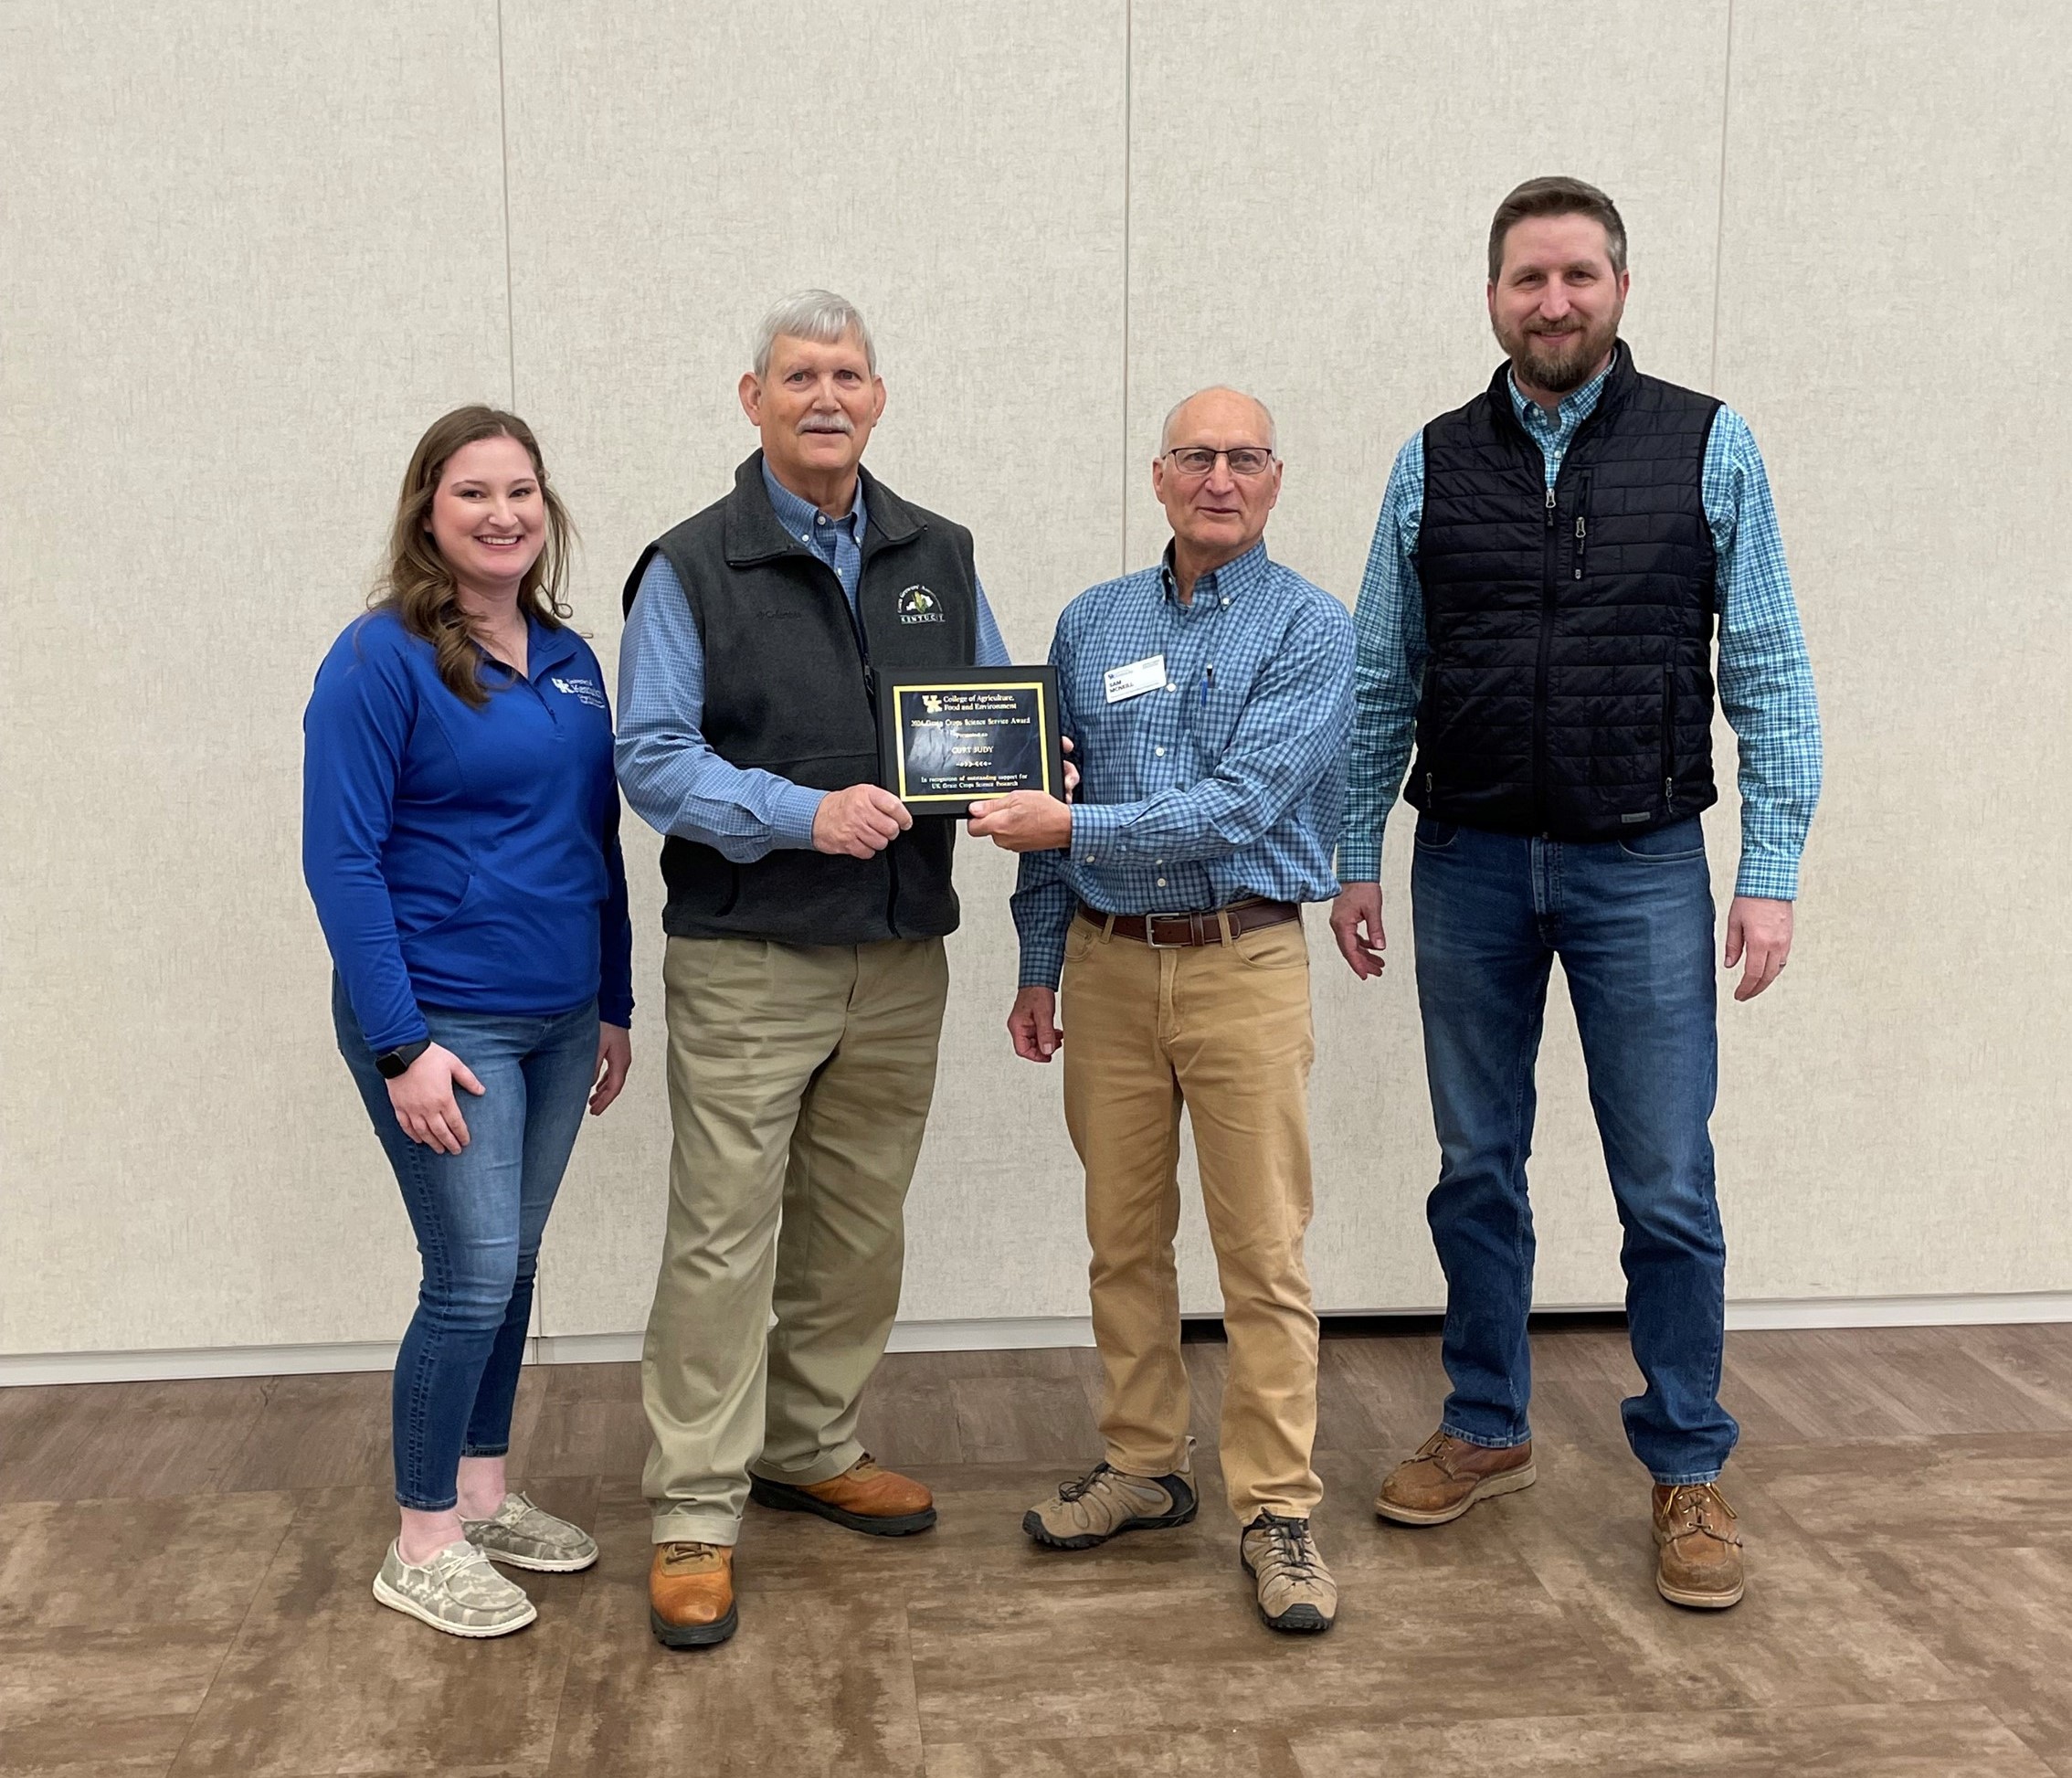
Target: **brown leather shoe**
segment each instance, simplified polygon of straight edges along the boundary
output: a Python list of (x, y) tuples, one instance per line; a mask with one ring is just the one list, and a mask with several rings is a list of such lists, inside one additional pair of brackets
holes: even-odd
[(1723, 1609), (1739, 1603), (1744, 1592), (1743, 1546), (1736, 1525), (1737, 1516), (1715, 1484), (1655, 1487), (1653, 1490), (1654, 1533), (1660, 1549), (1656, 1582), (1659, 1593), (1671, 1603), (1699, 1609)]
[(656, 1545), (650, 1573), (650, 1625), (658, 1640), (671, 1648), (706, 1646), (723, 1642), (735, 1635), (738, 1621), (732, 1577), (733, 1547), (692, 1541), (671, 1541)]
[(1476, 1501), (1524, 1489), (1536, 1480), (1530, 1441), (1503, 1449), (1486, 1448), (1441, 1432), (1429, 1438), (1410, 1459), (1401, 1462), (1386, 1478), (1374, 1504), (1377, 1514), (1392, 1521), (1411, 1526), (1433, 1526), (1450, 1522), (1464, 1515)]
[(883, 1537), (907, 1536), (932, 1529), (937, 1521), (929, 1488), (917, 1481), (882, 1467), (866, 1452), (849, 1470), (826, 1481), (800, 1486), (781, 1483), (758, 1476), (750, 1476), (750, 1496), (755, 1502), (771, 1509), (813, 1513), (851, 1530)]

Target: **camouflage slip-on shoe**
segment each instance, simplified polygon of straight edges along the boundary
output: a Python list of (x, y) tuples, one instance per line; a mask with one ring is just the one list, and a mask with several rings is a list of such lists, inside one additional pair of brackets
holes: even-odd
[(535, 1621), (537, 1610), (524, 1592), (497, 1572), (481, 1551), (464, 1540), (441, 1548), (424, 1564), (405, 1563), (393, 1541), (371, 1589), (377, 1601), (449, 1635), (470, 1638), (495, 1637), (514, 1632)]
[(588, 1568), (597, 1560), (597, 1545), (587, 1532), (535, 1506), (524, 1493), (507, 1494), (497, 1513), (488, 1519), (462, 1519), (464, 1538), (494, 1561), (525, 1570), (546, 1572), (574, 1572)]

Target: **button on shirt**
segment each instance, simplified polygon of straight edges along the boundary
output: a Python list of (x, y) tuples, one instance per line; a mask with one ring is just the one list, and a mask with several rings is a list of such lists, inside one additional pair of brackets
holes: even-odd
[[(1716, 547), (1719, 612), (1718, 680), (1721, 706), (1739, 739), (1743, 846), (1735, 893), (1786, 901), (1796, 897), (1800, 858), (1822, 783), (1822, 737), (1813, 684), (1764, 465), (1745, 419), (1723, 405), (1709, 433), (1702, 471), (1702, 501)], [(1358, 644), (1354, 736), (1348, 774), (1348, 814), (1337, 856), (1343, 882), (1377, 882), (1385, 820), (1410, 763), (1427, 647), (1422, 594), (1414, 563), (1425, 492), (1422, 430), (1403, 445), (1392, 470), (1355, 611)], [(1551, 489), (1577, 429), (1596, 408), (1610, 366), (1549, 411), (1507, 383), (1515, 413), (1544, 453), (1546, 485)]]
[[(735, 767), (717, 754), (702, 736), (704, 661), (702, 639), (681, 583), (666, 557), (658, 552), (648, 561), (622, 640), (618, 672), (620, 715), (616, 757), (620, 783), (630, 807), (658, 831), (713, 847), (735, 863), (753, 863), (775, 848), (811, 849), (813, 820), (826, 791), (798, 786), (768, 771)], [(765, 463), (764, 483), (779, 522), (831, 567), (855, 616), (868, 515), (861, 481), (850, 513), (833, 519), (779, 483)], [(977, 665), (1011, 664), (982, 587), (978, 589)]]
[[(1353, 631), (1349, 615), (1337, 599), (1268, 557), (1263, 544), (1197, 581), (1190, 603), (1181, 603), (1168, 564), (1088, 589), (1062, 614), (1050, 657), (1059, 674), (1062, 722), (1082, 774), (1069, 850), (1024, 853), (1011, 905), (1021, 942), (1020, 984), (1056, 988), (1076, 902), (1118, 915), (1214, 909), (1251, 896), (1295, 902), (1328, 899), (1337, 889), (1330, 855), (1343, 810), (1343, 752), (1352, 708)], [(1147, 689), (1109, 701), (1109, 672), (1163, 656), (1164, 672)]]

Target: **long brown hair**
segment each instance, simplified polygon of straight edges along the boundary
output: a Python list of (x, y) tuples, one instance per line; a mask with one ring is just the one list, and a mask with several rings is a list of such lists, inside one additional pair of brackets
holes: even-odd
[(481, 679), (481, 651), (460, 603), (457, 583), (428, 531), (431, 509), (446, 464), (458, 450), (482, 439), (509, 436), (527, 450), (539, 487), (546, 519), (544, 546), (519, 586), (518, 609), (549, 630), (559, 629), (573, 614), (564, 596), (575, 529), (549, 478), (533, 430), (517, 416), (478, 403), (453, 409), (434, 422), (422, 436), (405, 471), (390, 535), (387, 563), (369, 599), (370, 609), (393, 610), (408, 631), (432, 643), (440, 679), (454, 694), (477, 708), (489, 697)]

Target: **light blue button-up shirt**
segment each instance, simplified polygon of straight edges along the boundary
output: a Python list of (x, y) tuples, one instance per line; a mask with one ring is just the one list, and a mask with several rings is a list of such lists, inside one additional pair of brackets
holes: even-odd
[[(765, 770), (737, 767), (718, 755), (702, 735), (704, 658), (701, 635), (680, 581), (666, 557), (658, 553), (649, 559), (622, 638), (618, 668), (619, 722), (616, 750), (617, 771), (629, 805), (656, 830), (713, 847), (735, 863), (752, 863), (775, 849), (810, 849), (814, 819), (826, 791), (799, 786)], [(784, 528), (820, 556), (836, 573), (853, 615), (856, 608), (868, 514), (861, 480), (850, 513), (832, 519), (778, 482), (765, 462), (763, 482)], [(1010, 657), (982, 587), (978, 589), (977, 664), (1010, 665)]]
[[(1082, 773), (1069, 850), (1024, 853), (1011, 905), (1020, 938), (1020, 984), (1056, 988), (1076, 903), (1119, 915), (1214, 909), (1251, 896), (1297, 902), (1328, 899), (1337, 889), (1329, 857), (1343, 810), (1343, 758), (1352, 708), (1353, 630), (1339, 601), (1268, 556), (1263, 544), (1200, 579), (1184, 605), (1165, 565), (1095, 587), (1077, 597), (1061, 616), (1050, 659), (1058, 669), (1062, 724)], [(1150, 688), (1110, 700), (1108, 673), (1162, 656), (1163, 672), (1144, 672)]]
[[(1719, 611), (1718, 683), (1721, 706), (1738, 736), (1743, 843), (1736, 894), (1788, 900), (1797, 897), (1799, 861), (1822, 785), (1822, 736), (1812, 675), (1764, 465), (1745, 419), (1722, 405), (1709, 434), (1702, 471), (1702, 501), (1716, 547)], [(1348, 770), (1348, 813), (1338, 849), (1337, 873), (1344, 882), (1377, 882), (1385, 820), (1410, 763), (1427, 647), (1422, 595), (1415, 562), (1425, 492), (1422, 429), (1401, 449), (1390, 479), (1355, 612), (1358, 650), (1353, 745)], [(1543, 452), (1547, 487), (1553, 488), (1568, 447), (1601, 397), (1609, 366), (1549, 411), (1507, 383), (1515, 413)]]

